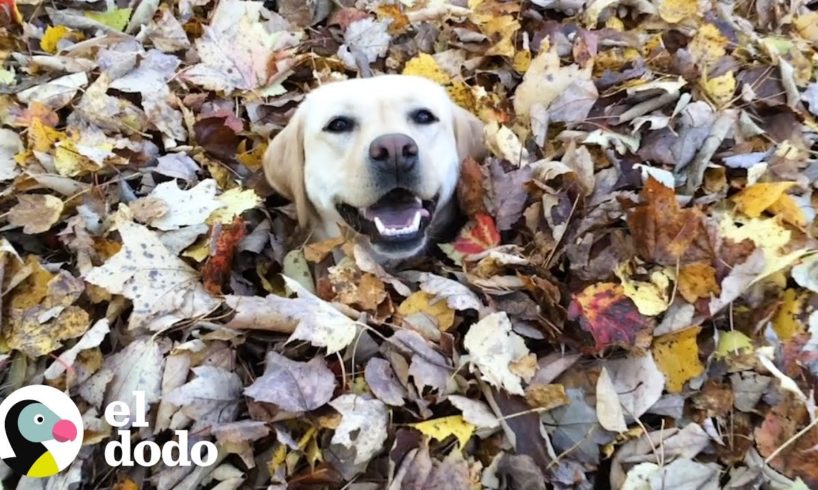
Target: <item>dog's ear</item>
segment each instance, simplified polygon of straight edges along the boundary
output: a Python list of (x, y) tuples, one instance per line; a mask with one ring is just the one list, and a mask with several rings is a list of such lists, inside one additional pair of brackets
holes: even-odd
[(272, 139), (263, 157), (263, 169), (267, 180), (274, 190), (295, 204), (299, 225), (304, 228), (307, 224), (312, 214), (312, 209), (307, 197), (304, 179), (304, 141), (302, 115), (297, 110), (286, 126)]
[(486, 150), (484, 138), (484, 125), (482, 121), (468, 111), (453, 103), (453, 123), (458, 155), (461, 162), (469, 156), (479, 160), (486, 156)]

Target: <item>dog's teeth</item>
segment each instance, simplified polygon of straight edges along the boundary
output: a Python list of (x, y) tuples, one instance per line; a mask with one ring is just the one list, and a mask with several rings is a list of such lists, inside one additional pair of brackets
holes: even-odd
[(374, 220), (375, 225), (377, 230), (379, 234), (384, 235), (388, 235), (389, 231), (388, 230), (379, 217), (375, 217)]
[(421, 220), (421, 213), (420, 211), (416, 211), (414, 216), (413, 221), (409, 228), (411, 232), (415, 232), (419, 229)]
[(387, 227), (379, 217), (375, 217), (373, 221), (379, 234), (385, 236), (396, 236), (415, 233), (419, 230), (422, 216), (420, 211), (416, 211), (412, 221), (410, 224), (404, 227)]

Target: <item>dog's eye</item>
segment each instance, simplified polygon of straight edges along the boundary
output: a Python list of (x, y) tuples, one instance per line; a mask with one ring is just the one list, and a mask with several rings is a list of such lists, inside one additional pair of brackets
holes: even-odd
[(424, 125), (431, 124), (438, 121), (437, 117), (428, 110), (424, 109), (420, 109), (411, 113), (410, 117), (415, 123)]
[(324, 130), (333, 133), (339, 133), (348, 132), (352, 130), (354, 126), (354, 122), (351, 118), (343, 116), (338, 116), (329, 121), (329, 122), (324, 128)]

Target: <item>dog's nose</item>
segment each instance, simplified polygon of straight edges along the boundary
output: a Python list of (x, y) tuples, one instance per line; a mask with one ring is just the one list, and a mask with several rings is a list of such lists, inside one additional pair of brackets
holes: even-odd
[(371, 143), (369, 149), (369, 155), (371, 162), (382, 170), (393, 171), (400, 173), (404, 173), (412, 170), (418, 162), (418, 149), (414, 140), (405, 134), (395, 133), (380, 136), (374, 139)]

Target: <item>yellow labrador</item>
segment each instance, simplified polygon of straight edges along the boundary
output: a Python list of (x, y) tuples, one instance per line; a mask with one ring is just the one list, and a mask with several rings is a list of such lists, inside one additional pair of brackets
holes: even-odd
[(407, 258), (422, 252), (432, 237), (437, 236), (456, 212), (454, 195), (462, 159), (470, 155), (480, 159), (484, 152), (482, 123), (474, 116), (452, 102), (443, 87), (425, 78), (400, 75), (385, 75), (371, 78), (347, 80), (324, 85), (308, 94), (287, 125), (271, 142), (264, 158), (264, 169), (267, 179), (276, 191), (294, 202), (300, 225), (311, 228), (313, 239), (320, 240), (337, 236), (340, 232), (339, 224), (344, 224), (365, 237), (376, 257), (382, 261)]

